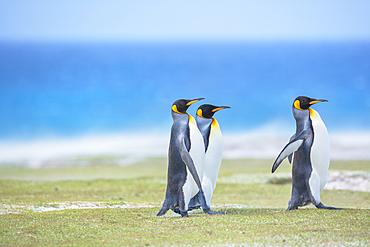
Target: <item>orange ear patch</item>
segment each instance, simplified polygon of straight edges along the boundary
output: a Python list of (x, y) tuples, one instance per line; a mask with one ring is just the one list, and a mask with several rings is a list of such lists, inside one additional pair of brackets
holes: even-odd
[(298, 100), (297, 99), (294, 103), (294, 107), (297, 109), (302, 110), (304, 109), (301, 109), (300, 105), (300, 101)]
[(201, 117), (203, 117), (202, 113), (202, 109), (198, 109), (197, 111), (197, 115)]
[(180, 114), (182, 114), (184, 113), (180, 113), (178, 110), (176, 105), (173, 105), (172, 108), (173, 111)]

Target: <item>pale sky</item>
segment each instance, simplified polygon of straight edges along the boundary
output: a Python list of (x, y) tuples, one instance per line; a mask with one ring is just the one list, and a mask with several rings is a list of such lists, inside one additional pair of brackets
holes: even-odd
[(305, 0), (223, 0), (189, 0), (185, 1), (143, 0), (120, 1), (112, 0), (0, 0), (0, 40), (21, 41), (38, 41), (42, 40), (57, 41), (119, 41), (204, 40), (274, 40), (278, 39), (287, 40), (329, 40), (352, 39), (370, 40), (370, 0)]

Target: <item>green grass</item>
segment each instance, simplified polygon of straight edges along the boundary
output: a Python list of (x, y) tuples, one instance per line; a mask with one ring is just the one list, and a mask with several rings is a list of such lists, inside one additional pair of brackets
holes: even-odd
[(230, 209), (227, 216), (216, 216), (198, 215), (190, 218), (168, 217), (155, 217), (156, 209), (144, 209), (125, 210), (117, 209), (73, 210), (42, 213), (28, 213), (2, 216), (1, 229), (2, 244), (18, 243), (16, 245), (54, 245), (58, 244), (79, 246), (86, 245), (127, 245), (132, 246), (159, 245), (163, 246), (172, 245), (217, 245), (232, 244), (279, 245), (289, 244), (296, 245), (304, 245), (321, 244), (326, 246), (335, 243), (347, 244), (351, 243), (356, 246), (368, 244), (369, 234), (369, 212), (365, 210), (345, 210), (337, 212), (309, 209), (290, 212), (283, 212), (271, 209)]
[[(318, 210), (311, 205), (296, 211), (285, 212), (291, 189), (290, 185), (268, 182), (275, 177), (284, 176), (290, 172), (291, 167), (286, 161), (281, 165), (275, 174), (271, 174), (272, 160), (224, 160), (220, 171), (218, 184), (213, 197), (213, 210), (227, 212), (227, 215), (208, 216), (199, 211), (190, 212), (191, 218), (182, 218), (170, 211), (163, 217), (155, 217), (164, 199), (166, 184), (166, 172), (167, 166), (165, 158), (146, 159), (129, 166), (120, 166), (99, 157), (97, 161), (89, 158), (89, 164), (85, 166), (76, 166), (34, 169), (22, 167), (0, 167), (0, 212), (5, 213), (0, 215), (0, 245), (34, 246), (51, 245), (90, 246), (112, 245), (129, 246), (161, 246), (178, 245), (182, 246), (241, 245), (264, 246), (294, 245), (303, 246), (313, 245), (332, 246), (365, 246), (370, 244), (370, 193), (354, 191), (334, 191), (324, 190), (321, 194), (322, 201), (326, 205), (342, 207), (346, 209), (337, 211)], [(370, 161), (332, 161), (330, 170), (342, 170), (370, 172)], [(39, 212), (35, 209), (45, 207), (56, 209), (62, 205), (80, 203), (101, 204), (112, 208), (78, 209), (59, 210), (48, 212)]]

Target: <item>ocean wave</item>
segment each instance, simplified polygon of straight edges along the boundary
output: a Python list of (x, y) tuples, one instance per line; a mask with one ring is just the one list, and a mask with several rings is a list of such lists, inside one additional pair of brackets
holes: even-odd
[[(48, 138), (37, 140), (24, 142), (16, 141), (0, 141), (0, 164), (13, 165), (26, 165), (32, 167), (39, 167), (57, 160), (63, 160), (74, 157), (107, 155), (120, 156), (119, 163), (126, 165), (131, 163), (135, 163), (138, 159), (146, 157), (167, 157), (169, 141), (169, 134), (163, 133), (154, 134), (136, 133), (116, 133), (118, 134), (97, 135), (93, 135), (70, 138)], [(290, 137), (287, 131), (278, 131), (273, 127), (269, 126), (252, 131), (224, 134), (224, 152), (223, 157), (228, 159), (249, 158), (275, 158), (287, 143)], [(335, 132), (330, 135), (331, 147), (331, 159), (343, 159), (370, 160), (370, 131), (356, 132), (353, 131), (349, 132)], [(67, 164), (68, 162), (59, 162), (59, 164)]]
[(40, 167), (47, 163), (54, 163), (57, 159), (59, 164), (68, 163), (68, 158), (86, 156), (99, 156), (103, 155), (122, 156), (126, 156), (125, 159), (120, 158), (119, 162), (126, 165), (134, 162), (143, 157), (157, 157), (166, 156), (168, 145), (168, 136), (162, 135), (128, 134), (123, 134), (92, 135), (70, 138), (51, 139), (47, 138), (37, 140), (24, 142), (14, 141), (0, 142), (0, 164), (17, 165), (26, 165), (32, 167)]
[[(238, 135), (224, 136), (224, 158), (275, 158), (289, 141), (291, 135), (279, 134), (268, 134), (270, 133), (260, 134), (257, 132), (249, 132)], [(349, 131), (347, 132), (337, 132), (330, 134), (330, 155), (331, 159), (362, 160), (370, 160), (370, 131), (358, 132), (360, 131)]]

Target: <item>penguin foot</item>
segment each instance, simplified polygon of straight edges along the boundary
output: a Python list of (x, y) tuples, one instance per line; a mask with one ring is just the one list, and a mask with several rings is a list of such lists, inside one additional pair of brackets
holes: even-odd
[(171, 208), (172, 211), (178, 214), (182, 214), (181, 213), (179, 208)]
[(158, 213), (157, 212), (156, 216), (161, 216), (165, 214), (165, 213), (170, 209), (166, 207), (162, 207)]
[(191, 199), (189, 203), (188, 210), (188, 211), (195, 210), (195, 209), (199, 209), (201, 207), (199, 199), (199, 196), (200, 192), (199, 192), (192, 198)]
[(213, 212), (207, 204), (205, 198), (204, 193), (205, 192), (201, 191), (199, 192), (198, 193), (198, 197), (200, 204), (203, 209), (203, 211), (204, 213), (212, 215), (213, 214), (225, 214), (227, 213)]
[(336, 210), (340, 210), (343, 208), (339, 208), (328, 206), (323, 205), (320, 201), (320, 203), (316, 205), (315, 204), (316, 208), (321, 209)]
[(216, 212), (212, 211), (209, 207), (208, 209), (203, 209), (203, 212), (210, 215), (222, 214), (224, 215), (227, 213), (225, 212)]
[(194, 209), (198, 209), (202, 206), (198, 205), (191, 206), (189, 204), (188, 211), (196, 210)]
[(295, 206), (289, 205), (287, 209), (285, 210), (287, 211), (298, 210), (298, 206)]
[(180, 213), (182, 217), (190, 217), (187, 212), (188, 211), (185, 211)]

